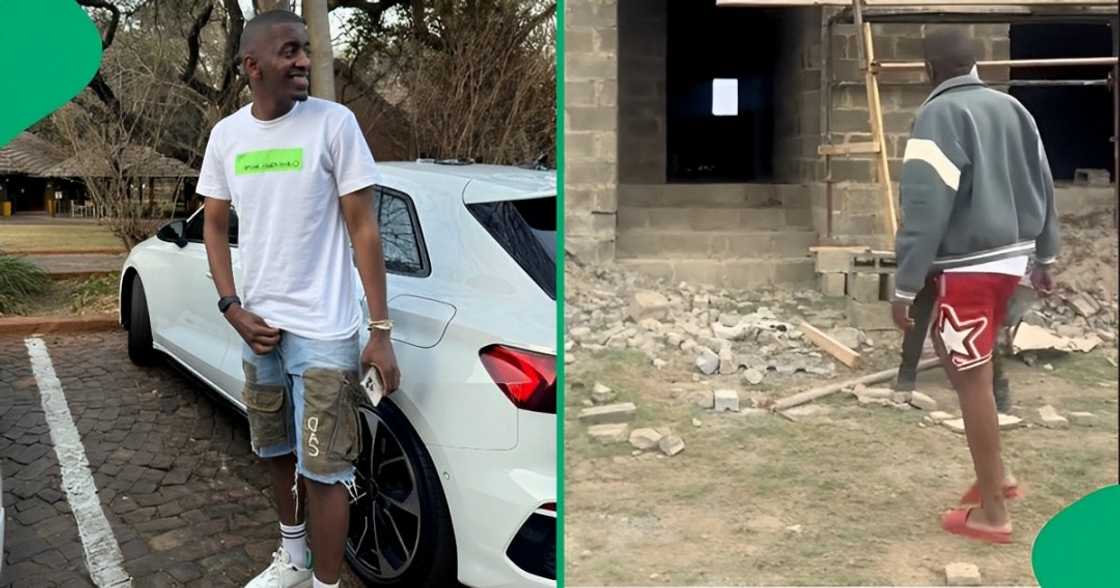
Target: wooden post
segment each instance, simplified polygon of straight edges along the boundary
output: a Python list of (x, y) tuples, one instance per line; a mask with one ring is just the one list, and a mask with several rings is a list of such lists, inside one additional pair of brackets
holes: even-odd
[(883, 105), (879, 101), (879, 76), (871, 68), (871, 64), (875, 62), (875, 45), (871, 43), (871, 25), (866, 21), (860, 32), (864, 41), (867, 69), (863, 78), (867, 84), (867, 111), (871, 120), (871, 140), (879, 143), (878, 154), (875, 158), (879, 174), (879, 180), (883, 185), (883, 194), (886, 199), (886, 205), (883, 209), (883, 213), (886, 217), (884, 225), (889, 240), (894, 242), (895, 234), (898, 230), (898, 218), (895, 212), (895, 189), (890, 183), (890, 166), (887, 160), (887, 141), (883, 129)]
[(333, 62), (333, 55), (329, 27), (327, 0), (303, 0), (303, 17), (306, 21), (312, 47), (311, 68), (311, 95), (322, 99), (334, 101), (335, 97)]
[[(1113, 106), (1114, 129), (1112, 138), (1114, 159), (1113, 164), (1113, 181), (1115, 188), (1114, 227), (1120, 226), (1120, 55), (1116, 55), (1117, 60), (1113, 64), (1111, 87)], [(1111, 24), (1114, 51), (1120, 53), (1120, 18), (1115, 18)]]

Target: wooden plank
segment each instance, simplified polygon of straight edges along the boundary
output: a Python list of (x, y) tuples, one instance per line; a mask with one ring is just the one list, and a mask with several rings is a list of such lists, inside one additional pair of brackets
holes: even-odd
[[(897, 229), (897, 217), (886, 149), (881, 149), (876, 160), (878, 175), (878, 180), (882, 186), (885, 202), (885, 206), (882, 212), (885, 232), (892, 247)], [(882, 111), (877, 76), (869, 67), (865, 73), (865, 81), (868, 100), (872, 139), (881, 145), (886, 144), (883, 126)], [(869, 23), (863, 23), (862, 30), (864, 42), (866, 64), (874, 63), (875, 57), (871, 27)]]
[(843, 144), (836, 144), (822, 145), (818, 146), (818, 155), (826, 156), (840, 156), (852, 154), (880, 153), (880, 143), (873, 141), (870, 142), (859, 142)]
[[(1115, 6), (1115, 0), (864, 0), (864, 4), (869, 7), (949, 7), (982, 6), (988, 7), (1011, 6)], [(723, 7), (794, 7), (817, 6), (851, 6), (851, 0), (717, 0), (716, 5)]]
[[(772, 405), (771, 410), (777, 412), (816, 400), (847, 388), (856, 386), (860, 384), (869, 385), (888, 381), (896, 377), (898, 373), (898, 367), (867, 375), (815, 388), (778, 400)], [(940, 358), (929, 358), (918, 363), (917, 371), (923, 371), (931, 368), (940, 365)]]
[(800, 327), (805, 336), (812, 342), (839, 361), (848, 367), (856, 370), (861, 363), (861, 357), (859, 353), (842, 344), (841, 342), (821, 331), (803, 320)]
[(873, 251), (870, 248), (865, 246), (812, 246), (807, 249), (814, 253), (821, 251), (846, 251), (858, 253), (868, 252), (869, 253)]
[[(1095, 66), (1114, 66), (1117, 62), (1117, 57), (1088, 57), (1084, 58), (1023, 59), (978, 61), (976, 64), (979, 70), (989, 67), (1072, 67)], [(913, 71), (924, 70), (925, 66), (924, 62), (918, 61), (910, 61), (902, 62), (887, 62), (873, 63), (871, 68), (881, 72), (894, 71)]]

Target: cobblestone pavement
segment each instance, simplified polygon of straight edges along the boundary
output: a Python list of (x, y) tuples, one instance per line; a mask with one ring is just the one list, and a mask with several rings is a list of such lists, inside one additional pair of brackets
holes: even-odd
[[(128, 361), (123, 331), (92, 334), (43, 336), (86, 452), (103, 509), (123, 553), (125, 570), (134, 577), (134, 586), (241, 586), (266, 566), (279, 542), (275, 511), (267, 486), (268, 472), (250, 452), (247, 422), (238, 412), (193, 379), (172, 367), (170, 359), (152, 368), (138, 368)], [(77, 527), (61, 485), (61, 476), (25, 345), (22, 337), (0, 337), (0, 465), (3, 469), (3, 503), (7, 513), (7, 533), (0, 587), (91, 586)], [(344, 571), (343, 586), (360, 586), (348, 571)]]

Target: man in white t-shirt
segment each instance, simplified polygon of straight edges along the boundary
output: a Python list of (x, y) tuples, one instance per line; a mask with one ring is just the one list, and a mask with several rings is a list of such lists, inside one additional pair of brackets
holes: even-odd
[[(254, 452), (269, 463), (283, 540), (270, 566), (247, 585), (253, 588), (338, 585), (349, 518), (348, 488), (353, 492), (354, 462), (359, 449), (360, 426), (356, 410), (363, 397), (355, 384), (366, 368), (377, 367), (387, 392), (397, 389), (399, 374), (389, 335), (385, 267), (371, 199), (380, 175), (353, 113), (342, 105), (308, 97), (309, 41), (304, 22), (290, 11), (268, 11), (249, 21), (241, 38), (239, 56), (242, 73), (249, 78), (254, 101), (215, 125), (209, 138), (196, 191), (205, 199), (204, 238), (222, 313), (243, 339), (244, 395)], [(227, 232), (231, 202), (239, 217), (238, 238), (241, 279), (235, 287)], [(359, 349), (360, 300), (352, 273), (355, 264), (368, 301), (371, 337), (364, 349)], [(310, 512), (312, 553), (308, 551), (301, 501), (304, 496)], [(346, 242), (353, 243), (353, 262)]]

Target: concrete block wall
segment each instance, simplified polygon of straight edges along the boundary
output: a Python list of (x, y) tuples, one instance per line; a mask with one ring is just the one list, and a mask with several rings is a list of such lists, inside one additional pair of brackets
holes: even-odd
[[(870, 125), (864, 77), (859, 68), (857, 28), (853, 25), (836, 24), (833, 28), (831, 53), (833, 80), (840, 84), (833, 89), (830, 127), (834, 144), (871, 140)], [(901, 161), (915, 112), (932, 89), (925, 81), (924, 71), (883, 73), (879, 77), (880, 95), (883, 112), (884, 129), (892, 179), (896, 179), (901, 170)], [(882, 60), (922, 61), (922, 38), (929, 25), (907, 24), (874, 24), (872, 30), (876, 58)], [(962, 25), (963, 29), (977, 42), (980, 60), (1009, 59), (1009, 25)], [(868, 182), (877, 180), (873, 155), (833, 158), (832, 175), (834, 181)], [(988, 69), (981, 72), (982, 78), (995, 81), (1008, 79), (1007, 67), (999, 70)]]
[(569, 0), (565, 5), (565, 98), (563, 106), (565, 114), (565, 249), (585, 262), (597, 263), (614, 259), (618, 172), (618, 8), (616, 0)]
[(822, 63), (819, 40), (820, 34), (821, 12), (820, 8), (804, 7), (783, 9), (778, 58), (775, 68), (775, 117), (774, 168), (776, 181), (794, 183), (823, 179), (823, 165), (816, 153), (821, 126), (820, 94), (821, 88), (820, 68)]
[[(882, 247), (888, 242), (883, 235), (883, 196), (873, 154), (832, 158), (833, 199), (831, 240), (824, 239), (827, 229), (825, 185), (814, 185), (812, 200), (814, 226), (822, 237), (822, 244), (855, 244)], [(831, 39), (832, 79), (838, 84), (833, 86), (830, 116), (831, 141), (838, 144), (871, 140), (869, 114), (863, 72), (859, 69), (857, 28), (853, 25), (836, 24)], [(924, 71), (883, 73), (879, 79), (885, 139), (897, 209), (898, 185), (902, 159), (915, 112), (932, 89), (926, 81)], [(955, 25), (873, 24), (872, 29), (876, 58), (882, 60), (922, 61), (922, 37), (930, 27), (961, 26), (977, 41), (980, 60), (1009, 59), (1009, 25), (965, 24)], [(1008, 79), (1008, 68), (981, 70), (982, 79), (997, 81)], [(820, 181), (824, 179), (823, 174), (813, 177), (805, 176), (805, 180)], [(819, 37), (803, 38), (806, 45), (819, 41)], [(812, 91), (802, 90), (808, 96)]]
[(668, 12), (668, 0), (618, 0), (618, 20), (623, 24), (618, 29), (618, 99), (619, 182), (625, 184), (662, 184), (666, 182), (667, 157), (666, 134), (667, 125), (666, 66)]

